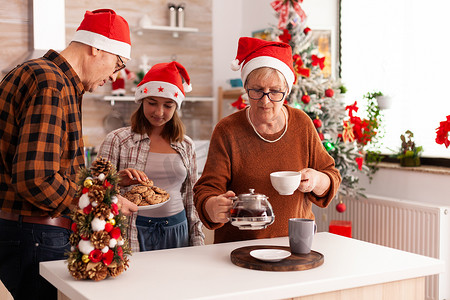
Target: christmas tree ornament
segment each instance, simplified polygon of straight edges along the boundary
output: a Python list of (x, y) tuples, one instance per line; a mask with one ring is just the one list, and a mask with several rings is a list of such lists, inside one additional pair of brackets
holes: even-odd
[(305, 27), (303, 31), (306, 36), (310, 31), (311, 33), (311, 29), (309, 27)]
[(301, 99), (303, 103), (307, 104), (309, 103), (311, 99), (309, 95), (305, 94), (306, 95), (303, 95)]
[(318, 118), (317, 118), (313, 120), (313, 123), (316, 128), (318, 128), (322, 127), (322, 123), (323, 124), (321, 120)]
[(325, 91), (325, 96), (330, 98), (334, 96), (334, 92), (333, 89), (329, 88), (326, 90)]
[(346, 211), (346, 206), (341, 200), (336, 206), (336, 210), (340, 213), (342, 213)]
[[(109, 276), (116, 277), (128, 268), (128, 256), (131, 252), (127, 242), (122, 235), (126, 226), (126, 218), (118, 210), (117, 204), (113, 203), (112, 199), (117, 198), (119, 177), (115, 169), (110, 162), (98, 157), (92, 164), (91, 169), (81, 168), (78, 174), (79, 182), (79, 201), (77, 206), (70, 214), (72, 221), (72, 233), (69, 239), (72, 247), (67, 260), (69, 273), (76, 279), (90, 279), (95, 281), (102, 280)], [(122, 244), (117, 243), (118, 239), (122, 240)]]

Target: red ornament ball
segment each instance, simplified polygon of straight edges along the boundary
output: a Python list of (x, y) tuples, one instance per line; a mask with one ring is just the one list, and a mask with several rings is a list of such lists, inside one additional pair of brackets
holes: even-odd
[(322, 125), (322, 121), (319, 119), (314, 119), (313, 122), (314, 126), (317, 128), (321, 127)]
[(343, 202), (339, 202), (336, 206), (336, 210), (340, 213), (341, 213), (345, 212), (346, 208), (346, 206)]
[(311, 30), (309, 27), (306, 27), (303, 31), (306, 36)]
[(310, 96), (305, 94), (306, 95), (303, 95), (301, 99), (303, 103), (307, 104), (309, 103), (311, 99), (310, 100)]
[(334, 92), (333, 89), (330, 88), (325, 91), (325, 95), (326, 97), (330, 97), (330, 98), (334, 96)]

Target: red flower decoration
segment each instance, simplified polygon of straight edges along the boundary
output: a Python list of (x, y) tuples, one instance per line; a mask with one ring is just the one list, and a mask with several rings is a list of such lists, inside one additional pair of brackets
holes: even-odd
[(306, 35), (312, 30), (308, 27), (304, 28), (303, 33), (304, 31), (305, 36)]
[(91, 204), (90, 204), (83, 209), (83, 213), (87, 215), (90, 214), (90, 213), (92, 210), (93, 209)]
[(113, 203), (111, 205), (111, 211), (114, 215), (118, 215), (119, 213), (119, 209), (117, 204)]
[(443, 143), (447, 149), (450, 144), (450, 140), (449, 142), (448, 134), (450, 130), (450, 116), (449, 114), (446, 118), (446, 121), (444, 121), (440, 122), (440, 126), (436, 129), (436, 140), (435, 138), (436, 143), (442, 145)]
[(112, 186), (112, 184), (110, 183), (105, 179), (103, 186), (105, 188), (113, 187)]
[(77, 231), (77, 224), (76, 223), (72, 223), (71, 225), (71, 229), (75, 234)]
[(289, 42), (291, 39), (291, 35), (287, 29), (284, 29), (283, 32), (283, 34), (279, 36), (280, 40), (285, 43), (289, 43)]
[(102, 259), (103, 263), (107, 266), (111, 264), (112, 260), (113, 260), (114, 254), (112, 250), (108, 250), (104, 255), (103, 253)]
[(100, 262), (102, 259), (103, 254), (102, 254), (101, 250), (97, 249), (95, 249), (90, 252), (89, 257), (90, 261), (94, 262), (95, 263)]
[(117, 240), (120, 237), (121, 233), (120, 228), (118, 227), (113, 228), (110, 232), (111, 239), (112, 238)]
[(121, 246), (117, 246), (117, 254), (123, 261), (123, 250)]

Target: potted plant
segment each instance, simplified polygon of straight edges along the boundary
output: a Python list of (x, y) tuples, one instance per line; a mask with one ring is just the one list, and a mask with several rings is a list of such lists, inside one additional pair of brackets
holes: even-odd
[(410, 167), (420, 166), (420, 157), (423, 150), (423, 146), (417, 146), (413, 140), (414, 135), (409, 129), (405, 133), (400, 136), (401, 142), (402, 140), (400, 151), (395, 155), (400, 161), (400, 165)]

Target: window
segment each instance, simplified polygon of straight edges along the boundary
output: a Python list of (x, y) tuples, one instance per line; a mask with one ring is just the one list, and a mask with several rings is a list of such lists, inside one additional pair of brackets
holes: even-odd
[(436, 129), (450, 112), (450, 19), (448, 15), (450, 8), (450, 2), (439, 0), (422, 1), (414, 0), (379, 0), (375, 1), (341, 0), (341, 78), (348, 90), (345, 102), (352, 103), (356, 100), (362, 104), (362, 96), (368, 92), (380, 91), (392, 98), (394, 103), (392, 108), (384, 111), (384, 127), (386, 132), (381, 149), (383, 153), (389, 154), (399, 149), (400, 143), (400, 135), (407, 130), (412, 130), (417, 145), (423, 146), (424, 150), (423, 156), (450, 158), (450, 148), (435, 143)]

